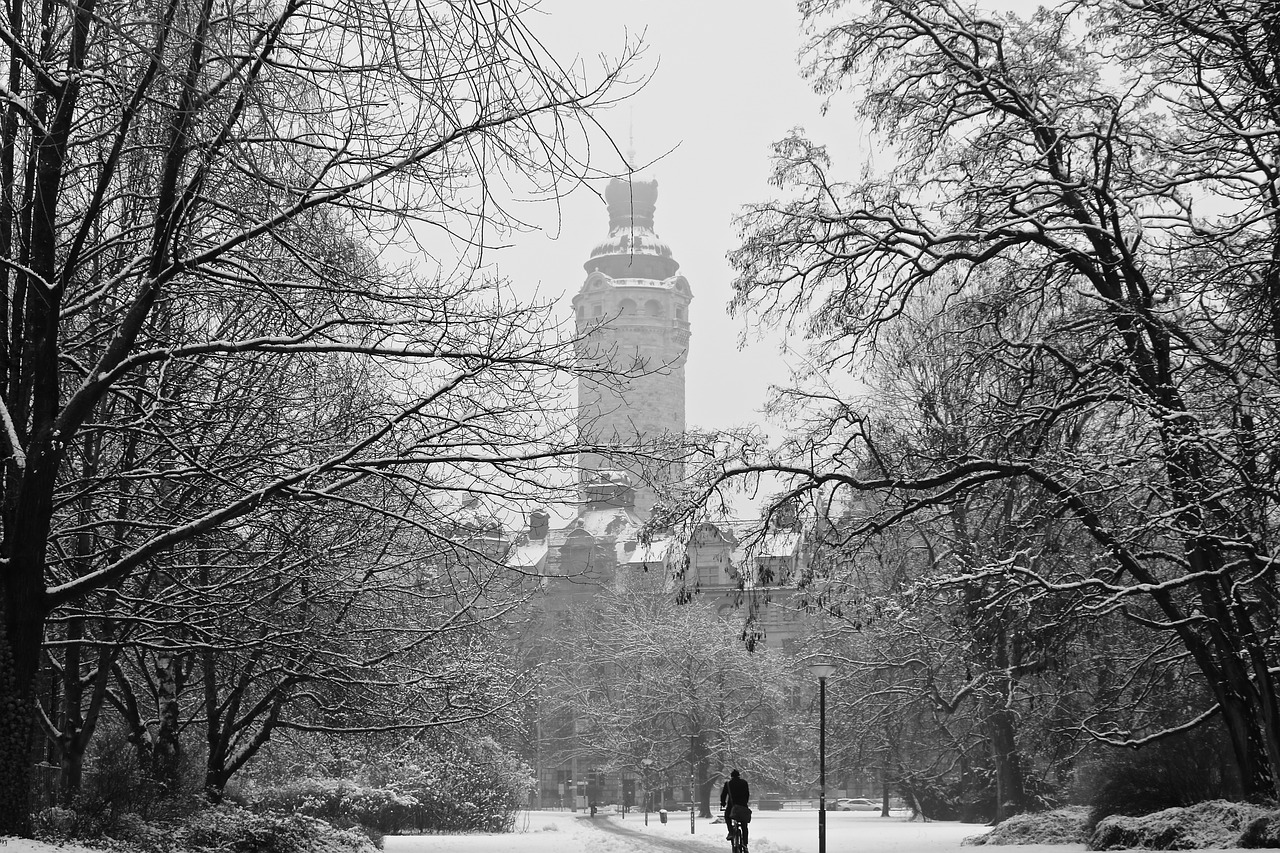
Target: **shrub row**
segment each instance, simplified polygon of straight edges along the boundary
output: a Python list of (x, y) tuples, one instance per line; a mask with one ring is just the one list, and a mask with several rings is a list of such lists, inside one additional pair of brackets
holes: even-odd
[[(176, 824), (149, 823), (133, 813), (124, 814), (112, 826), (109, 834), (93, 837), (94, 843), (117, 849), (147, 853), (373, 853), (375, 846), (368, 837), (358, 831), (339, 829), (322, 820), (301, 814), (258, 813), (230, 803), (195, 811)], [(58, 842), (85, 836), (77, 829), (81, 819), (72, 809), (50, 808), (39, 813), (36, 823), (37, 834), (46, 840)]]

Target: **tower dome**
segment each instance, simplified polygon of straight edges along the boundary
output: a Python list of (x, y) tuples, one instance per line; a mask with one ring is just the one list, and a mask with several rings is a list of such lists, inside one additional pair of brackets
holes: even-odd
[(605, 189), (605, 198), (610, 219), (609, 225), (611, 233), (624, 225), (630, 225), (653, 230), (658, 186), (656, 179), (632, 178), (628, 180), (613, 178)]
[(637, 179), (625, 180), (614, 178), (606, 187), (605, 198), (609, 215), (609, 233), (607, 238), (595, 246), (583, 268), (589, 273), (599, 271), (613, 278), (637, 278), (666, 279), (675, 274), (680, 267), (668, 245), (659, 238), (654, 229), (658, 184), (654, 179)]

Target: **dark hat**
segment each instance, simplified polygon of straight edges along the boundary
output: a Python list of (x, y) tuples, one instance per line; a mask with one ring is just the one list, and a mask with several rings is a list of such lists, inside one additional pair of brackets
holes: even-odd
[(740, 775), (738, 770), (734, 768), (731, 772), (730, 776), (733, 778), (738, 778)]

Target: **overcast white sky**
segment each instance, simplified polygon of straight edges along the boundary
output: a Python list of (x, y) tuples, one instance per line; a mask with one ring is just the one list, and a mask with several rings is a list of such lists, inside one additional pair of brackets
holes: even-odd
[[(644, 90), (602, 118), (624, 150), (632, 133), (638, 160), (645, 162), (671, 152), (643, 173), (660, 181), (655, 228), (672, 249), (693, 290), (691, 351), (686, 373), (689, 427), (720, 428), (758, 423), (769, 384), (785, 384), (799, 356), (780, 353), (778, 335), (739, 350), (744, 321), (727, 317), (733, 276), (725, 255), (737, 242), (731, 219), (748, 203), (770, 198), (775, 192), (768, 184), (770, 145), (794, 126), (803, 126), (812, 138), (827, 143), (841, 173), (856, 174), (875, 147), (855, 122), (850, 104), (834, 102), (827, 117), (821, 115), (822, 100), (801, 77), (797, 57), (803, 38), (794, 0), (628, 0), (543, 0), (529, 20), (551, 50), (566, 61), (580, 55), (592, 66), (600, 53), (617, 56), (630, 35), (641, 34), (649, 47), (645, 59), (654, 76)], [(607, 216), (601, 199), (580, 191), (564, 201), (558, 226), (552, 208), (540, 214), (547, 232), (520, 236), (515, 247), (490, 256), (502, 273), (519, 283), (522, 291), (535, 287), (544, 295), (564, 294), (564, 318), (570, 315), (568, 300), (586, 278), (582, 266), (592, 246), (607, 234)], [(982, 4), (1027, 13), (1036, 7), (1035, 0), (987, 0)]]
[[(725, 255), (736, 243), (731, 219), (744, 204), (770, 197), (768, 146), (797, 124), (812, 129), (838, 122), (819, 119), (820, 100), (800, 77), (796, 60), (800, 42), (799, 17), (791, 0), (756, 3), (728, 0), (544, 0), (529, 21), (559, 56), (582, 55), (590, 64), (598, 53), (617, 55), (629, 34), (642, 34), (649, 47), (644, 60), (654, 75), (646, 89), (605, 117), (605, 124), (625, 150), (631, 130), (639, 161), (647, 161), (672, 150), (644, 174), (660, 181), (655, 230), (671, 247), (693, 289), (691, 350), (687, 370), (688, 422), (691, 427), (718, 428), (756, 423), (769, 383), (785, 383), (789, 370), (774, 341), (739, 351), (738, 338), (744, 323), (726, 316), (732, 277)], [(566, 293), (564, 316), (569, 317), (568, 299), (586, 278), (582, 266), (594, 244), (607, 235), (607, 216), (602, 201), (583, 191), (565, 201), (560, 234), (522, 235), (516, 247), (491, 256), (502, 273), (545, 294)], [(849, 110), (839, 118), (848, 127)], [(543, 220), (554, 231), (554, 220)]]

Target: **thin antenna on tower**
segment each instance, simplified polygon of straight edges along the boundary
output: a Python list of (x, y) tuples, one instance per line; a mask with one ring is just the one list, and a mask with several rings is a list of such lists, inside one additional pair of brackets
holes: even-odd
[(626, 154), (626, 163), (629, 171), (635, 171), (637, 161), (634, 138), (634, 106), (629, 105), (629, 135), (628, 148)]

